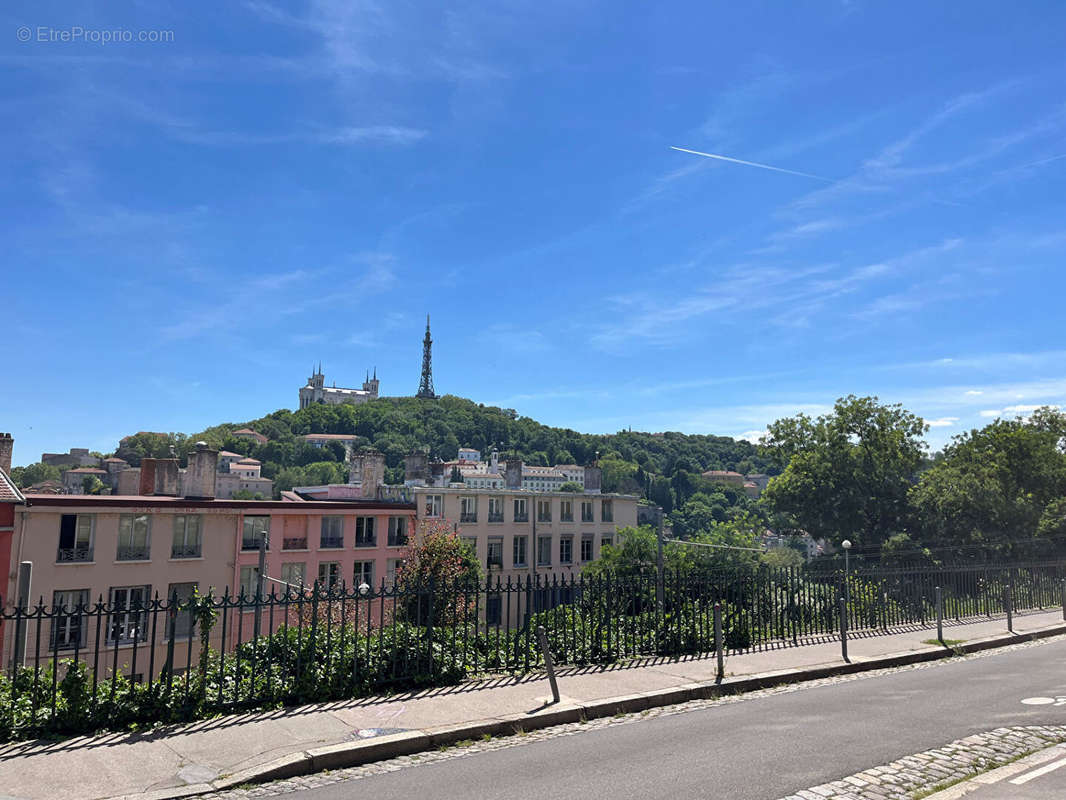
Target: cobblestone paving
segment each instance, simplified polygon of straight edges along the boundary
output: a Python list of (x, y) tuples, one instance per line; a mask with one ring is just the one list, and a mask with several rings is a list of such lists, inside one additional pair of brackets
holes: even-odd
[[(671, 716), (728, 704), (914, 670), (936, 668), (966, 660), (977, 659), (1065, 640), (1066, 636), (1056, 636), (954, 658), (815, 680), (738, 694), (649, 709), (641, 712), (560, 725), (511, 736), (484, 739), (339, 770), (324, 772), (256, 785), (200, 795), (205, 800), (243, 800), (247, 798), (270, 797), (451, 759), (468, 757), (482, 753), (659, 717)], [(924, 787), (983, 771), (982, 763), (989, 764), (1021, 756), (1054, 742), (1066, 740), (1066, 727), (1041, 727), (1004, 728), (955, 742), (942, 748), (913, 756), (789, 796), (788, 800), (901, 800)]]
[(1025, 726), (1000, 728), (987, 733), (973, 735), (942, 747), (902, 758), (889, 764), (869, 769), (836, 781), (809, 788), (782, 800), (906, 800), (935, 787), (944, 788), (948, 785), (992, 769), (1046, 747), (1066, 740), (1066, 726)]

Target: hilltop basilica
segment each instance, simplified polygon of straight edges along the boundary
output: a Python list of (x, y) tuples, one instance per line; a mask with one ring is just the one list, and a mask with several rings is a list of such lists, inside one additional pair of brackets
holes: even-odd
[(376, 367), (372, 377), (368, 373), (362, 389), (342, 388), (335, 385), (329, 387), (325, 386), (325, 378), (320, 365), (314, 370), (306, 385), (299, 389), (299, 408), (305, 408), (315, 403), (321, 403), (330, 405), (349, 404), (359, 404), (378, 398), (379, 388), (379, 381), (376, 376)]

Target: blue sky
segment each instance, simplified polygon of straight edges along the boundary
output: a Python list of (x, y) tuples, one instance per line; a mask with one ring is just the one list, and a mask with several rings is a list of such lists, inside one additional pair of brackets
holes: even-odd
[[(3, 234), (7, 368), (0, 379), (0, 428), (15, 434), (17, 464), (72, 445), (111, 450), (120, 436), (140, 429), (191, 431), (292, 406), (313, 362), (322, 361), (329, 381), (356, 387), (375, 365), (385, 395), (415, 393), (426, 312), (433, 314), (437, 390), (511, 408), (542, 421), (597, 433), (626, 428), (753, 436), (778, 416), (822, 411), (843, 393), (877, 394), (931, 420), (933, 447), (970, 427), (1041, 404), (1066, 404), (1066, 350), (1061, 325), (1066, 243), (1066, 7), (1059, 3), (882, 3), (405, 2), (183, 3), (13, 3), (0, 10), (0, 143), (0, 228)], [(47, 41), (77, 30), (167, 31), (165, 42)], [(793, 171), (781, 172), (671, 150), (680, 147)]]

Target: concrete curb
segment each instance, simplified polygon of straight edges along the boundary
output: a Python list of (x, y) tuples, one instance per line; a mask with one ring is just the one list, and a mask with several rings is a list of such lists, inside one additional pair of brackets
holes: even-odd
[(421, 730), (413, 730), (366, 740), (341, 743), (289, 754), (221, 778), (208, 784), (188, 785), (117, 797), (109, 800), (176, 800), (244, 785), (351, 767), (419, 752), (486, 736), (508, 736), (578, 721), (639, 712), (646, 709), (820, 679), (933, 661), (1054, 636), (1066, 633), (1065, 624), (1018, 634), (997, 635), (969, 641), (953, 648), (930, 646), (924, 649), (810, 667), (753, 674), (731, 679), (685, 684), (663, 690), (561, 705), (534, 715), (520, 713)]

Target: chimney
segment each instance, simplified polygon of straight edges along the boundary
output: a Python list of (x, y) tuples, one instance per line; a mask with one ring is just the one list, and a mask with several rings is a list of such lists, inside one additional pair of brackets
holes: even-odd
[(416, 449), (411, 452), (404, 460), (405, 466), (405, 485), (424, 485), (426, 481), (427, 475), (428, 455), (424, 450)]
[(191, 499), (214, 499), (216, 491), (216, 477), (218, 457), (218, 451), (211, 449), (204, 441), (196, 442), (196, 451), (190, 454), (184, 482), (185, 497)]
[(505, 487), (508, 489), (521, 489), (522, 485), (522, 477), (523, 463), (520, 458), (508, 457), (505, 463)]
[(117, 489), (114, 493), (125, 496), (131, 496), (139, 493), (140, 475), (141, 469), (137, 467), (121, 470), (117, 476)]
[(156, 465), (157, 459), (146, 457), (141, 459), (139, 486), (137, 494), (142, 495), (151, 495), (155, 494), (156, 486)]
[(378, 450), (364, 451), (363, 458), (361, 484), (361, 495), (366, 498), (376, 498), (379, 488), (384, 484), (385, 455)]
[(165, 496), (178, 496), (178, 483), (179, 477), (178, 459), (174, 458), (155, 459), (155, 494)]
[(13, 451), (13, 436), (9, 433), (0, 433), (0, 471), (10, 475)]
[(602, 469), (597, 466), (586, 466), (584, 469), (584, 489), (586, 493), (600, 493), (602, 484)]
[(436, 487), (443, 487), (445, 479), (444, 475), (445, 469), (444, 463), (440, 461), (436, 461), (430, 464), (430, 480), (429, 485)]

